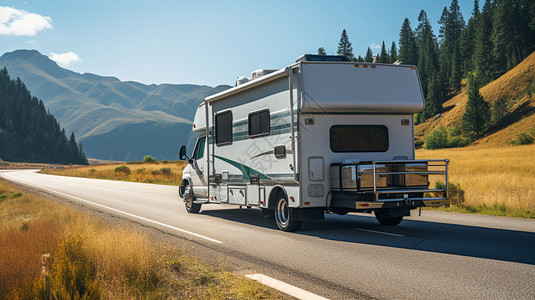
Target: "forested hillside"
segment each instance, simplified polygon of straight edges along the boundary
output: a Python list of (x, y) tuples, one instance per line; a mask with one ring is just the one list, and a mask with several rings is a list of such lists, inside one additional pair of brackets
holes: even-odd
[(73, 132), (68, 140), (64, 129), (60, 129), (60, 125), (52, 115), (46, 111), (43, 101), (33, 97), (19, 77), (13, 81), (4, 67), (0, 72), (0, 158), (7, 161), (73, 164), (87, 164), (87, 160), (80, 144), (77, 143)]
[[(426, 101), (426, 109), (416, 116), (416, 123), (420, 123), (444, 111), (443, 103), (460, 93), (463, 89), (468, 77), (473, 77), (473, 82), (478, 88), (498, 78), (516, 66), (535, 50), (535, 0), (485, 0), (480, 8), (480, 0), (474, 0), (472, 13), (467, 22), (462, 14), (457, 0), (452, 0), (449, 7), (444, 7), (440, 20), (430, 20), (423, 9), (418, 13), (418, 23), (414, 29), (407, 17), (400, 28), (399, 49), (394, 41), (388, 49), (383, 41), (381, 52), (376, 55), (376, 62), (392, 63), (398, 60), (405, 64), (417, 64)], [(353, 55), (348, 34), (344, 29), (338, 48), (338, 54), (345, 55), (357, 61), (373, 62), (373, 52), (369, 47), (365, 57)], [(432, 25), (435, 21), (438, 26), (438, 37)], [(319, 54), (326, 53), (323, 47), (317, 50)]]

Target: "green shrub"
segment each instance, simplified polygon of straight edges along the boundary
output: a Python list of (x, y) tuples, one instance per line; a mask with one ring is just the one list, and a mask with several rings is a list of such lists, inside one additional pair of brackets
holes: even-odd
[(425, 138), (424, 147), (426, 149), (436, 149), (445, 148), (447, 144), (448, 140), (447, 139), (447, 133), (443, 126), (441, 126), (435, 130)]
[[(461, 205), (465, 202), (464, 193), (466, 193), (462, 189), (460, 185), (461, 184), (457, 184), (450, 182), (448, 188), (448, 196), (451, 205)], [(442, 181), (437, 181), (435, 184), (435, 189), (445, 189), (446, 187), (445, 183), (441, 182)]]
[(13, 192), (12, 194), (11, 192), (10, 198), (17, 198), (22, 197), (22, 193), (18, 192)]
[(533, 144), (534, 142), (534, 137), (528, 134), (529, 133), (521, 132), (517, 137), (517, 139), (512, 141), (511, 144), (516, 146), (519, 145), (524, 145)]
[(145, 163), (151, 163), (156, 162), (156, 159), (149, 155), (145, 155), (147, 156), (144, 156), (143, 161)]
[(161, 171), (159, 170), (151, 170), (151, 174), (153, 175), (157, 175), (161, 174)]
[(125, 175), (127, 176), (131, 174), (131, 170), (127, 166), (121, 165), (123, 166), (116, 167), (115, 170), (114, 169), (116, 175)]
[(144, 173), (146, 169), (144, 168), (141, 168), (137, 169), (133, 172), (136, 174), (140, 174)]
[(167, 164), (168, 162), (168, 160), (162, 160), (161, 163), (163, 164)]
[(163, 175), (171, 175), (172, 173), (170, 168), (161, 168), (160, 170)]
[(447, 130), (442, 126), (440, 126), (425, 138), (424, 149), (437, 149), (446, 148), (463, 147), (469, 144), (469, 139), (463, 137), (460, 129), (456, 127), (452, 127)]

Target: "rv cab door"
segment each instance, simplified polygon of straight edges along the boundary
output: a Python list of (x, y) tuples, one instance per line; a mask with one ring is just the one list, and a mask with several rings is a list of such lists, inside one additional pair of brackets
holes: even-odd
[(207, 159), (206, 150), (206, 137), (200, 137), (197, 142), (192, 156), (192, 164), (193, 171), (191, 175), (192, 186), (195, 197), (206, 198), (208, 189), (207, 186), (207, 166), (206, 157)]

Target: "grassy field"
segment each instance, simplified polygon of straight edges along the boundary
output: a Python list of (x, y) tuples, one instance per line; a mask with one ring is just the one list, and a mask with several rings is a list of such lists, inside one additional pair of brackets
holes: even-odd
[(434, 150), (426, 150), (420, 149), (416, 151), (416, 159), (440, 159), (445, 158), (450, 159), (450, 182), (459, 184), (464, 193), (465, 200), (464, 205), (448, 208), (452, 211), (481, 213), (486, 214), (515, 216), (531, 218), (535, 218), (535, 145), (524, 145), (526, 146), (493, 147), (474, 146), (463, 148), (458, 148)]
[[(0, 264), (0, 299), (24, 299), (49, 298), (45, 293), (49, 292), (57, 299), (98, 299), (102, 298), (135, 299), (187, 298), (200, 299), (277, 299), (286, 297), (256, 282), (202, 262), (186, 254), (183, 250), (167, 245), (159, 244), (127, 227), (112, 226), (104, 221), (36, 196), (21, 192), (0, 179), (0, 243), (1, 247)], [(42, 254), (50, 254), (43, 273), (41, 259)], [(45, 288), (45, 277), (49, 289)]]
[(54, 169), (50, 168), (43, 169), (41, 173), (67, 176), (91, 178), (128, 181), (135, 182), (152, 183), (172, 185), (180, 185), (182, 178), (182, 171), (188, 162), (168, 162), (164, 163), (160, 162), (145, 163), (139, 162), (129, 162), (129, 163), (86, 166), (81, 166), (61, 168)]

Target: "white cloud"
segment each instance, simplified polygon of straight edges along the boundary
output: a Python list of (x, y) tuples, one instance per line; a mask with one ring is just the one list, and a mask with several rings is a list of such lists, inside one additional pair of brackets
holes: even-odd
[(80, 62), (81, 60), (78, 56), (78, 55), (71, 51), (68, 51), (70, 52), (60, 54), (52, 52), (49, 54), (50, 59), (54, 61), (63, 67), (66, 67), (73, 63)]
[(369, 47), (373, 50), (371, 51), (376, 50), (380, 50), (382, 46), (383, 45), (379, 45), (374, 42), (372, 42)]
[(8, 7), (0, 6), (0, 35), (29, 36), (35, 36), (37, 32), (46, 29), (52, 29), (51, 23), (52, 19), (49, 17), (27, 12), (23, 10), (20, 10)]
[(28, 44), (32, 46), (33, 47), (38, 48), (40, 45), (38, 41), (34, 39), (30, 40), (28, 40), (27, 43)]

